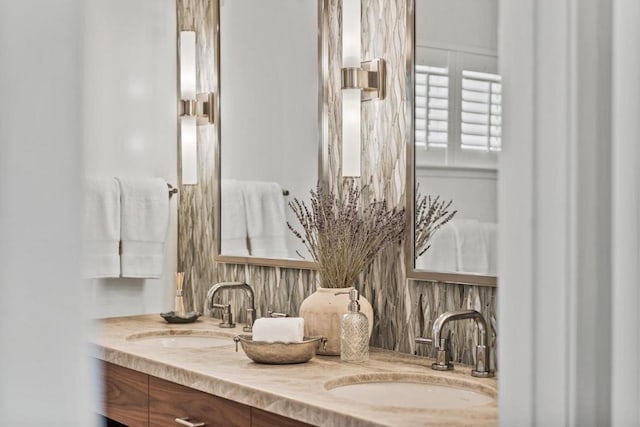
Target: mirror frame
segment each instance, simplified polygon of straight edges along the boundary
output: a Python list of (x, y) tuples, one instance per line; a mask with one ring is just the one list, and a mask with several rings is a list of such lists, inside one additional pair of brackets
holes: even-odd
[(484, 286), (497, 286), (497, 276), (450, 272), (443, 272), (423, 270), (416, 270), (415, 265), (415, 142), (415, 112), (414, 105), (415, 87), (414, 77), (416, 41), (415, 30), (415, 0), (407, 0), (406, 7), (406, 39), (408, 43), (406, 50), (406, 88), (405, 92), (406, 98), (407, 123), (406, 134), (406, 188), (405, 192), (406, 200), (407, 224), (405, 232), (405, 262), (407, 279), (425, 281), (439, 282), (455, 284), (464, 284)]
[[(216, 247), (214, 257), (214, 263), (247, 264), (262, 266), (317, 270), (315, 262), (300, 259), (268, 258), (245, 256), (233, 256), (221, 254), (221, 229), (220, 225), (221, 211), (221, 158), (220, 153), (221, 143), (221, 133), (220, 118), (222, 89), (220, 75), (220, 5), (218, 1), (217, 8), (216, 39), (214, 44), (216, 51), (214, 68), (216, 73), (216, 82), (218, 90), (215, 106), (216, 140), (214, 145), (215, 155), (214, 194), (214, 234)], [(329, 0), (317, 0), (318, 26), (317, 42), (318, 58), (318, 127), (319, 133), (318, 156), (318, 181), (322, 186), (329, 182), (328, 171), (328, 105), (327, 100), (329, 71), (328, 66), (328, 8)]]

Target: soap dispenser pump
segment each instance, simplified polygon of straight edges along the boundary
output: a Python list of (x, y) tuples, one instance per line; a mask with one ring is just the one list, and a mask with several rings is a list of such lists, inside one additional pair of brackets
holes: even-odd
[(348, 308), (348, 312), (343, 315), (341, 321), (341, 360), (349, 362), (363, 362), (369, 359), (369, 331), (368, 320), (365, 314), (360, 312), (359, 295), (359, 291), (352, 287), (349, 292), (336, 293), (336, 295), (341, 294), (349, 294), (350, 302)]

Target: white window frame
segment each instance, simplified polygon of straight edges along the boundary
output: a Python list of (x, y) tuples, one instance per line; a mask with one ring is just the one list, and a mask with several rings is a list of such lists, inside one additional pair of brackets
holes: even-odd
[(448, 118), (448, 128), (447, 147), (443, 148), (420, 145), (415, 145), (415, 152), (416, 166), (427, 166), (452, 167), (472, 169), (497, 169), (497, 151), (481, 151), (462, 149), (461, 143), (462, 125), (462, 78), (463, 70), (486, 73), (497, 74), (498, 59), (496, 55), (436, 47), (426, 46), (416, 46), (416, 66), (425, 66), (443, 68), (447, 68), (449, 77)]

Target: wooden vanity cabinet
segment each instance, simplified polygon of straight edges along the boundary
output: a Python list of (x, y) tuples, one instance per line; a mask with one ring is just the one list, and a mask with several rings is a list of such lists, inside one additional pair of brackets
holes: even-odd
[(148, 384), (149, 376), (140, 372), (108, 363), (100, 363), (103, 383), (102, 396), (102, 415), (110, 419), (131, 427), (145, 427), (149, 426), (148, 399)]
[(252, 408), (251, 412), (252, 414), (252, 420), (251, 427), (308, 427), (312, 425), (304, 423), (299, 421), (272, 413), (256, 408)]
[(297, 427), (310, 426), (308, 424), (226, 399), (215, 396), (136, 371), (106, 362), (100, 362), (103, 380), (102, 407), (101, 415), (130, 427), (146, 426), (161, 427), (179, 427), (175, 420), (179, 417), (188, 417), (193, 421), (204, 422), (207, 427), (221, 426), (226, 427)]
[(205, 393), (154, 377), (149, 377), (149, 420), (151, 426), (166, 427), (174, 427), (178, 426), (175, 419), (179, 417), (188, 417), (192, 420), (203, 422), (208, 426), (234, 427), (251, 427), (251, 407), (232, 401)]

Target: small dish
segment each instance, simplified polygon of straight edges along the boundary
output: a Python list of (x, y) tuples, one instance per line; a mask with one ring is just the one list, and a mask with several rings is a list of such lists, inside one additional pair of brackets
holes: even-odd
[(168, 323), (180, 324), (191, 323), (195, 322), (201, 314), (197, 312), (188, 312), (183, 316), (179, 316), (173, 311), (168, 311), (170, 312), (160, 313), (160, 316), (164, 318)]
[(261, 341), (253, 341), (252, 335), (238, 335), (233, 338), (236, 343), (236, 352), (238, 349), (238, 343), (240, 343), (246, 355), (252, 360), (257, 363), (270, 364), (290, 364), (305, 363), (315, 356), (317, 348), (321, 345), (326, 346), (327, 341), (325, 337), (304, 337), (303, 341), (298, 343), (269, 342)]

